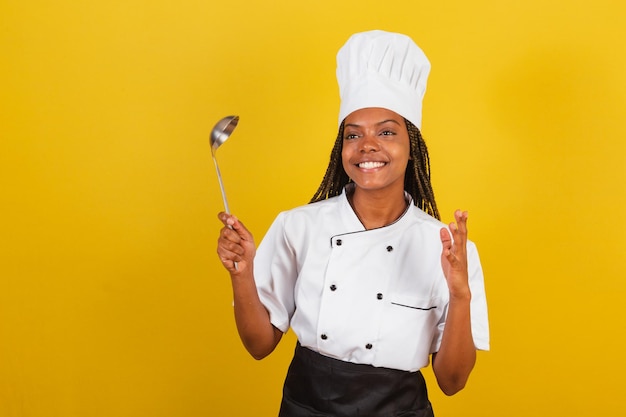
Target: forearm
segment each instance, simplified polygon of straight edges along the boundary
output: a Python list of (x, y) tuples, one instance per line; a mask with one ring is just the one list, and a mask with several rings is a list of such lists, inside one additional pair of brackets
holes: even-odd
[(243, 344), (250, 354), (256, 359), (262, 359), (272, 352), (282, 337), (282, 332), (276, 328), (271, 324), (269, 314), (261, 302), (258, 295), (257, 289), (251, 274), (237, 275), (233, 274), (231, 277), (233, 292), (234, 304), (234, 312), (237, 329)]
[(471, 331), (470, 310), (470, 298), (469, 291), (467, 295), (451, 298), (448, 310), (445, 327), (439, 351), (433, 355), (433, 369), (439, 385), (443, 392), (447, 395), (452, 395), (463, 389), (475, 364), (476, 358), (476, 351)]

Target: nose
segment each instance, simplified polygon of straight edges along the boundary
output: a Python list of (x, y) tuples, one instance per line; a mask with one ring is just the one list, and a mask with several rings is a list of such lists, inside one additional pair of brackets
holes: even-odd
[(365, 134), (361, 139), (361, 141), (359, 149), (360, 152), (365, 153), (378, 151), (379, 147), (375, 137), (373, 135), (369, 134)]

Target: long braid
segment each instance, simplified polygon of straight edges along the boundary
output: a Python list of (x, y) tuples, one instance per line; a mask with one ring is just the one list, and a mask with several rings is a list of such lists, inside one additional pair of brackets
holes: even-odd
[[(430, 179), (430, 161), (426, 145), (418, 128), (409, 121), (405, 119), (409, 137), (411, 158), (408, 162), (405, 174), (405, 182), (404, 189), (412, 196), (415, 205), (425, 212), (440, 220)], [(338, 134), (330, 156), (330, 161), (323, 179), (318, 189), (310, 201), (312, 203), (340, 195), (347, 184), (351, 181), (343, 168), (341, 155), (342, 151), (344, 126), (343, 121), (339, 128)]]
[(409, 121), (405, 119), (409, 136), (412, 159), (408, 161), (407, 168), (405, 174), (405, 189), (413, 198), (415, 205), (425, 212), (437, 219), (440, 219), (430, 178), (430, 160), (426, 144), (419, 129)]
[(311, 203), (327, 199), (328, 198), (340, 195), (344, 188), (350, 181), (350, 179), (343, 168), (341, 155), (342, 151), (343, 139), (344, 123), (342, 122), (339, 128), (338, 134), (330, 156), (330, 161), (323, 179), (318, 189), (310, 201)]

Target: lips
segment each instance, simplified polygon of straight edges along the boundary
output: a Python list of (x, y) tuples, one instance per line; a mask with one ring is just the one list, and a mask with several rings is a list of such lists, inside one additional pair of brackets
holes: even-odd
[(367, 161), (365, 162), (361, 162), (357, 164), (359, 168), (366, 169), (373, 169), (382, 167), (387, 164), (383, 162), (371, 161)]

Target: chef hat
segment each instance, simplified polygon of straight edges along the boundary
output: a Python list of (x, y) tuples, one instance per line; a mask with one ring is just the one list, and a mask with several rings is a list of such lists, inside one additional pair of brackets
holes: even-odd
[(337, 54), (337, 79), (339, 86), (341, 101), (339, 115), (339, 124), (352, 112), (363, 108), (374, 107), (381, 107), (395, 112), (412, 122), (416, 127), (421, 127), (422, 100), (425, 92), (427, 79), (430, 69), (430, 63), (421, 49), (406, 35), (377, 30), (353, 34)]

